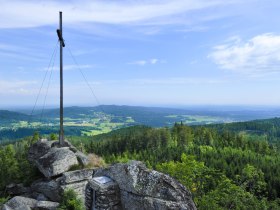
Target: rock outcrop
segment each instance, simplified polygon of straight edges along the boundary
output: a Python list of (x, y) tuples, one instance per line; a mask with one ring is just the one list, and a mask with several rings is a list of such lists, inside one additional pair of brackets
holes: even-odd
[(13, 184), (7, 187), (7, 191), (12, 195), (16, 195), (3, 206), (1, 210), (28, 210), (32, 209), (41, 210), (53, 210), (57, 208), (61, 200), (61, 196), (64, 191), (69, 188), (73, 189), (86, 205), (88, 210), (94, 208), (96, 209), (113, 210), (151, 210), (155, 209), (162, 210), (171, 210), (175, 209), (188, 210), (196, 210), (195, 204), (193, 203), (190, 192), (184, 186), (174, 179), (167, 175), (153, 170), (147, 169), (145, 165), (138, 161), (132, 161), (126, 164), (122, 163), (112, 165), (108, 168), (88, 169), (69, 171), (72, 166), (78, 165), (83, 166), (88, 165), (89, 161), (86, 155), (80, 152), (67, 141), (66, 141), (62, 148), (56, 141), (41, 140), (31, 146), (29, 150), (28, 158), (43, 174), (42, 178), (33, 182), (30, 187), (26, 187), (21, 184)]
[(59, 205), (60, 204), (56, 202), (46, 201), (38, 201), (34, 199), (20, 196), (16, 196), (11, 199), (6, 203), (4, 208), (8, 209), (17, 210), (37, 209), (40, 210), (55, 210)]
[[(77, 152), (77, 157), (76, 154), (69, 148), (71, 147), (58, 147), (57, 141), (52, 143), (46, 140), (41, 140), (36, 143), (30, 147), (28, 157), (29, 160), (34, 163), (37, 167), (44, 175), (44, 176), (49, 178), (52, 177), (59, 175), (69, 170), (72, 166), (80, 164), (79, 163), (77, 158), (81, 156), (79, 152)], [(86, 159), (86, 157), (83, 158)]]
[(195, 205), (192, 200), (190, 192), (181, 184), (179, 182), (167, 175), (156, 171), (147, 169), (144, 164), (138, 161), (132, 161), (127, 164), (115, 164), (108, 168), (99, 170), (94, 176), (105, 176), (109, 177), (117, 182), (119, 186), (121, 193), (121, 201), (124, 209), (134, 210), (147, 209), (162, 209), (160, 210), (169, 209), (180, 209), (191, 210), (196, 209)]
[(44, 177), (51, 177), (59, 175), (69, 170), (72, 166), (77, 165), (78, 165), (78, 161), (75, 155), (72, 151), (67, 148), (62, 147), (64, 148), (51, 148), (49, 152), (38, 159), (34, 161), (39, 170), (46, 176)]

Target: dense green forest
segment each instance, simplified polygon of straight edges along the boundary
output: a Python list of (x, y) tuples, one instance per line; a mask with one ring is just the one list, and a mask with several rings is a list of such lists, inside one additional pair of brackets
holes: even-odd
[[(260, 135), (253, 134), (249, 134), (241, 129), (237, 131), (230, 131), (231, 125), (222, 129), (210, 128), (202, 126), (194, 127), (190, 127), (179, 123), (170, 128), (154, 128), (142, 126), (131, 127), (113, 132), (109, 135), (97, 136), (95, 140), (91, 141), (85, 145), (88, 152), (92, 152), (102, 156), (107, 163), (121, 162), (125, 162), (131, 159), (143, 160), (150, 167), (171, 175), (177, 179), (193, 192), (194, 199), (199, 209), (280, 209), (280, 156), (279, 151), (276, 145), (268, 142), (269, 136), (269, 132), (265, 134), (267, 138), (263, 138), (264, 132)], [(279, 135), (274, 137), (279, 140)], [(279, 122), (279, 119), (271, 121)], [(264, 126), (268, 123), (264, 121)]]
[[(146, 126), (134, 126), (113, 131), (109, 133), (90, 137), (67, 137), (77, 146), (82, 147), (89, 153), (94, 153), (103, 157), (108, 164), (118, 162), (126, 162), (132, 159), (141, 160), (149, 167), (164, 172), (177, 179), (191, 191), (198, 209), (275, 209), (280, 209), (280, 156), (278, 143), (280, 139), (280, 118), (275, 119), (217, 125), (197, 126), (191, 127), (178, 122), (173, 127), (154, 128)], [(1, 197), (5, 196), (5, 186), (11, 182), (23, 182), (27, 184), (39, 176), (38, 171), (28, 164), (26, 157), (27, 147), (39, 138), (38, 133), (12, 145), (0, 146), (0, 189)]]

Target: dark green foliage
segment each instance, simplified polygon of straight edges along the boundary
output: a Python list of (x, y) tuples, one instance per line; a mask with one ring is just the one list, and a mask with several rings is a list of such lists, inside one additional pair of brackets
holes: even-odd
[(77, 198), (77, 194), (75, 193), (73, 189), (67, 189), (69, 190), (65, 190), (62, 196), (62, 200), (59, 207), (58, 206), (58, 210), (85, 210), (85, 208), (83, 204), (81, 199)]
[(257, 120), (246, 122), (239, 122), (223, 124), (209, 125), (206, 126), (209, 127), (214, 128), (220, 132), (229, 131), (235, 132), (237, 133), (241, 133), (246, 136), (250, 139), (256, 139), (263, 140), (263, 142), (269, 141), (267, 142), (272, 143), (280, 145), (280, 118), (274, 118), (272, 119), (261, 120)]
[(13, 145), (0, 146), (0, 197), (5, 195), (4, 191), (6, 186), (11, 183), (23, 183), (27, 185), (29, 184), (37, 178), (41, 176), (39, 172), (35, 167), (31, 165), (27, 159), (27, 152), (30, 145), (33, 141), (32, 138), (28, 138), (20, 142), (17, 142)]
[(76, 164), (77, 165), (72, 165), (69, 169), (69, 171), (73, 171), (83, 169), (83, 166), (82, 165)]
[(102, 156), (108, 163), (117, 162), (126, 162), (131, 159), (135, 159), (145, 161), (148, 167), (152, 167), (169, 174), (177, 179), (193, 192), (194, 199), (200, 209), (280, 209), (279, 203), (280, 191), (280, 155), (277, 151), (277, 146), (273, 146), (259, 135), (256, 138), (250, 134), (240, 132), (233, 132), (226, 130), (221, 130), (210, 127), (189, 127), (182, 124), (175, 124), (171, 129), (167, 128), (153, 128), (141, 126), (132, 127), (115, 131), (110, 134), (97, 136), (94, 141), (85, 145), (88, 152), (92, 152)]
[(51, 133), (49, 137), (51, 141), (52, 140), (58, 140), (58, 135), (54, 133)]
[[(280, 119), (277, 119), (220, 125), (198, 126), (192, 127), (186, 126), (181, 123), (177, 123), (171, 128), (154, 128), (143, 126), (136, 126), (114, 131), (110, 133), (92, 137), (79, 138), (75, 137), (70, 138), (78, 147), (83, 142), (88, 153), (95, 153), (103, 157), (107, 163), (120, 162), (126, 162), (131, 159), (144, 161), (149, 168), (154, 168), (175, 177), (190, 190), (199, 209), (276, 209), (280, 209), (280, 156), (279, 151), (280, 139)], [(34, 138), (13, 145), (2, 146), (0, 150), (1, 184), (0, 192), (8, 182), (29, 182), (36, 173), (26, 160), (26, 149), (33, 140), (38, 139)], [(64, 202), (62, 209), (69, 209)], [(2, 173), (2, 167), (6, 171)], [(10, 177), (4, 177), (7, 173)]]
[(213, 209), (217, 210), (228, 209), (253, 210), (260, 210), (267, 209), (267, 205), (265, 200), (263, 201), (258, 199), (248, 192), (247, 192), (240, 187), (232, 183), (233, 182), (226, 178), (224, 178), (215, 189), (204, 196), (203, 196), (199, 202), (199, 209), (211, 210)]
[(2, 205), (6, 203), (9, 199), (11, 197), (0, 197), (0, 208), (1, 210)]

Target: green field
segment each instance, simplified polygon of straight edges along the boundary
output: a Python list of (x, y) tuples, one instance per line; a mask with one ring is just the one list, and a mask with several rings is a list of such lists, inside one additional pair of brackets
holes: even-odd
[[(96, 107), (68, 107), (64, 108), (64, 133), (68, 136), (91, 136), (110, 132), (110, 131), (125, 127), (136, 125), (145, 125), (153, 127), (171, 127), (177, 122), (181, 122), (188, 125), (207, 125), (251, 120), (254, 119), (263, 119), (280, 115), (280, 110), (262, 111), (229, 111), (190, 110), (166, 108), (150, 107), (119, 106), (111, 105), (103, 105)], [(42, 115), (40, 110), (36, 110), (32, 116), (29, 115), (30, 111), (20, 112), (0, 110), (0, 140), (11, 139), (15, 140), (23, 137), (32, 135), (35, 131), (39, 131), (43, 135), (48, 135), (51, 133), (58, 133), (59, 129), (59, 109), (48, 109)]]

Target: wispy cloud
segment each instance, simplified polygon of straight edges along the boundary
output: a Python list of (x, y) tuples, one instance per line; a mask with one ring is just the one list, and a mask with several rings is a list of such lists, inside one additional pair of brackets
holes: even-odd
[(133, 65), (138, 65), (142, 66), (150, 64), (153, 65), (159, 63), (164, 63), (165, 61), (157, 59), (158, 58), (151, 58), (153, 59), (144, 60), (140, 60), (129, 62), (126, 64)]
[[(218, 0), (175, 0), (171, 1), (167, 0), (135, 1), (126, 0), (122, 1), (107, 1), (99, 0), (93, 1), (87, 0), (82, 2), (80, 1), (56, 1), (52, 0), (48, 1), (18, 0), (2, 0), (1, 3), (0, 24), (0, 28), (11, 28), (34, 27), (45, 25), (56, 24), (57, 22), (57, 11), (63, 9), (65, 20), (67, 22), (73, 23), (82, 22), (92, 22), (114, 24), (145, 24), (149, 23), (156, 24), (170, 24), (170, 19), (173, 20), (171, 23), (178, 22), (178, 19), (173, 17), (188, 12), (196, 11), (208, 8), (213, 8), (218, 6), (231, 4), (237, 0), (226, 1)], [(169, 20), (167, 22), (163, 20)]]
[(36, 81), (18, 80), (0, 80), (0, 94), (7, 95), (30, 95), (34, 94), (34, 88), (33, 88), (37, 83)]
[(147, 85), (192, 85), (211, 84), (218, 84), (227, 82), (224, 80), (209, 78), (199, 78), (193, 77), (191, 78), (173, 78), (163, 79), (165, 78), (157, 79), (137, 79), (127, 81), (130, 82), (134, 84)]
[(280, 35), (270, 34), (272, 33), (267, 33), (256, 36), (244, 42), (239, 37), (235, 37), (231, 38), (225, 43), (221, 45), (215, 46), (212, 53), (210, 53), (208, 57), (214, 61), (220, 68), (240, 73), (247, 74), (251, 76), (255, 76), (274, 73), (280, 73)]
[(220, 84), (229, 82), (227, 79), (223, 78), (218, 79), (216, 78), (211, 78), (191, 77), (187, 77), (189, 78), (184, 77), (180, 78), (176, 77), (171, 77), (173, 78), (159, 78), (155, 79), (151, 78), (133, 79), (121, 80), (112, 80), (94, 81), (93, 80), (91, 84), (100, 85), (105, 85), (105, 86), (109, 84), (114, 85), (120, 85), (118, 84), (125, 85), (175, 85), (193, 85), (214, 84)]
[[(86, 69), (94, 68), (94, 66), (92, 65), (86, 64), (84, 65), (78, 65), (80, 66), (74, 65), (64, 65), (63, 68), (64, 71), (69, 71), (73, 70)], [(55, 71), (59, 71), (60, 69), (60, 67), (58, 66), (54, 66), (53, 69)], [(44, 71), (46, 71), (50, 68), (46, 67), (45, 66)]]

